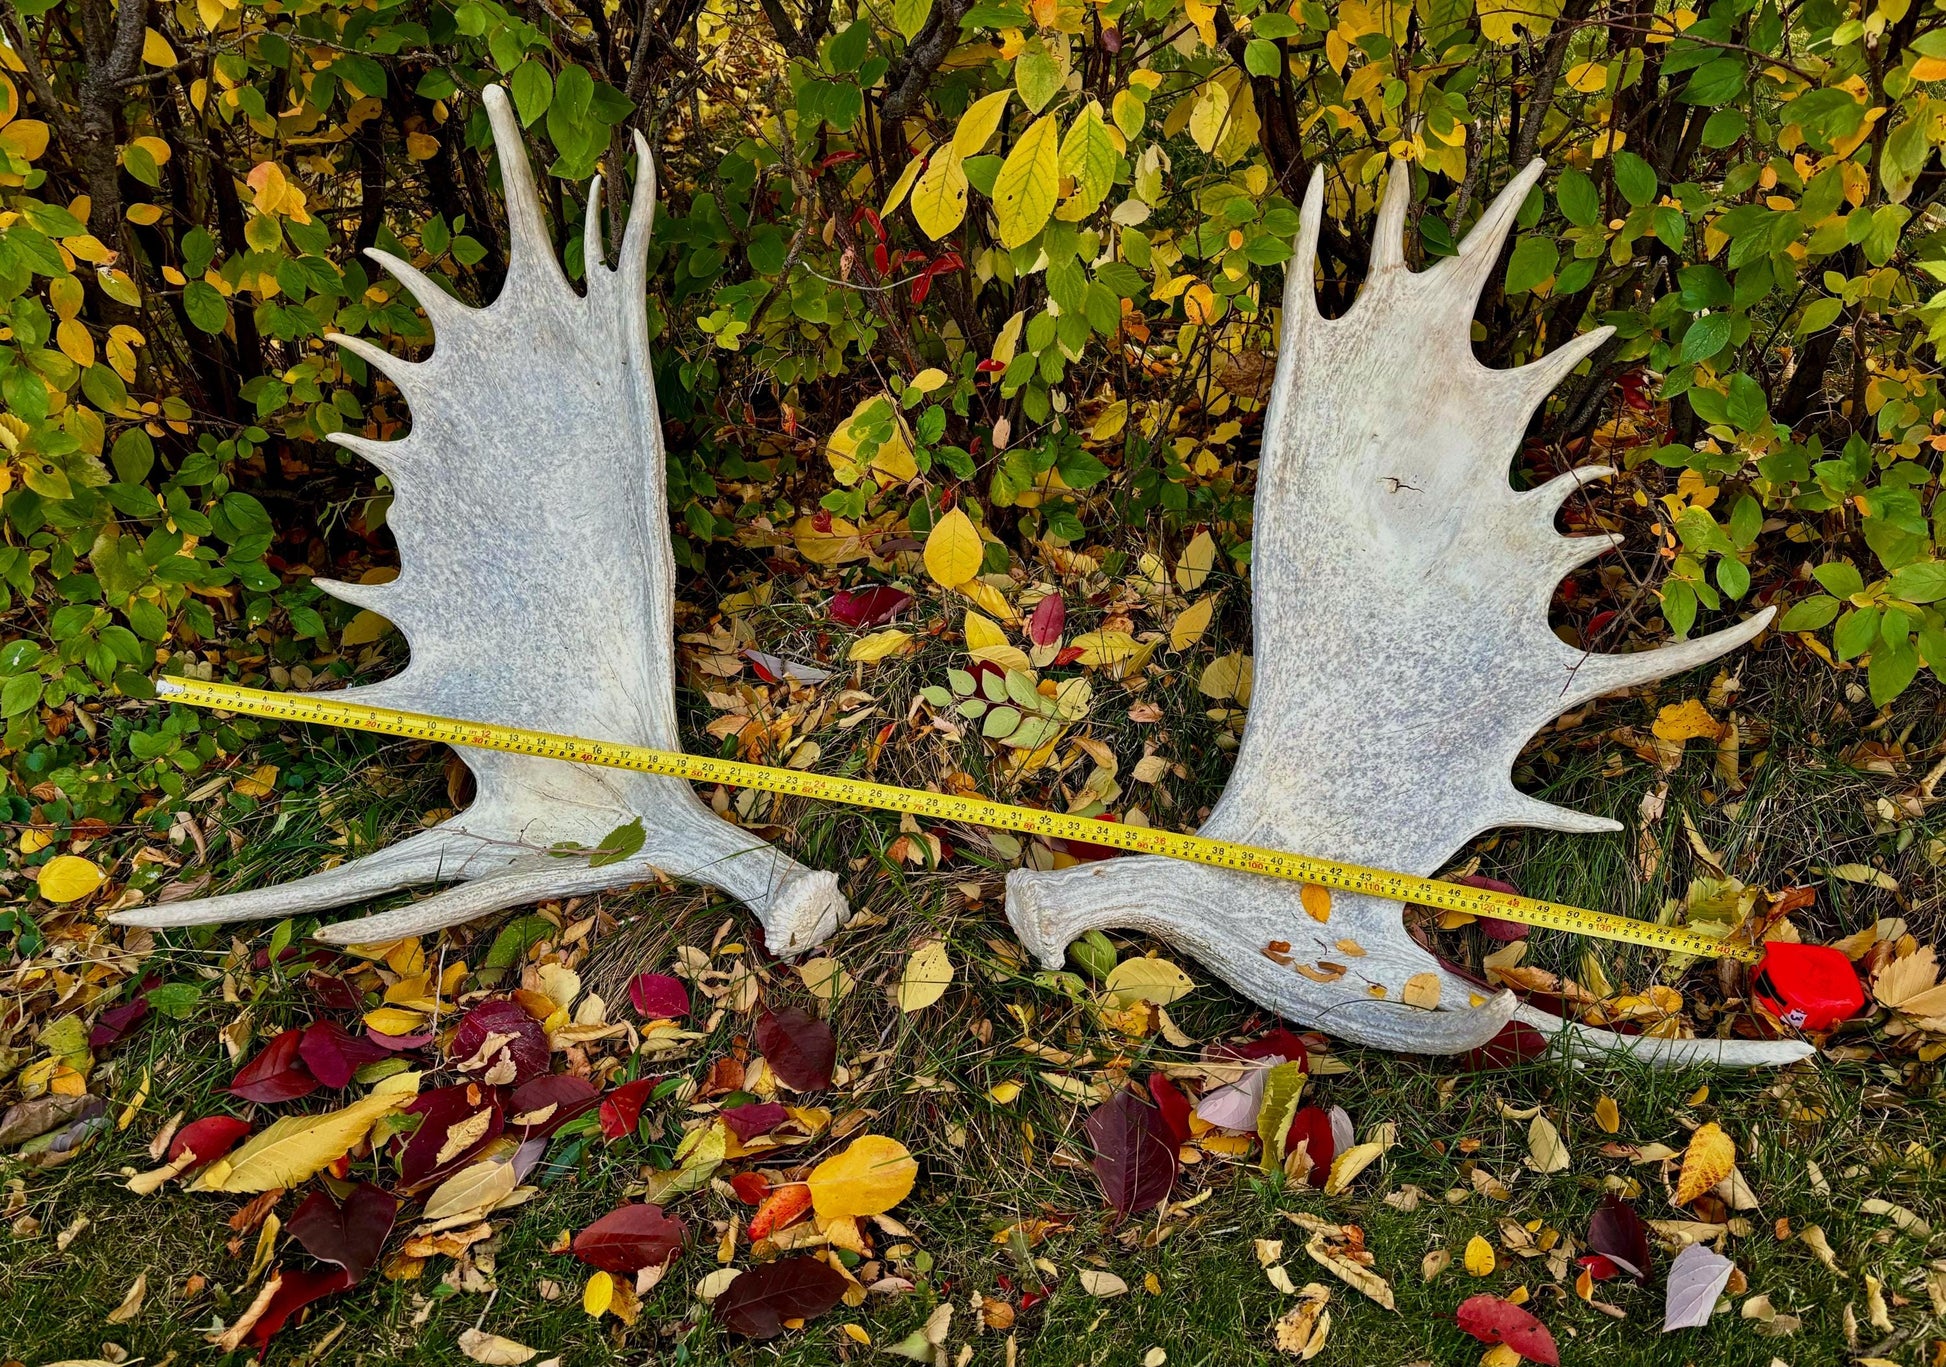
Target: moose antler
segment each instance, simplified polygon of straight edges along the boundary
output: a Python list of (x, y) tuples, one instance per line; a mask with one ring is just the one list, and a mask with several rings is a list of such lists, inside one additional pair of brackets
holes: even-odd
[[(1553, 806), (1517, 791), (1509, 775), (1521, 746), (1550, 719), (1588, 699), (1695, 667), (1755, 637), (1773, 617), (1770, 608), (1717, 634), (1632, 655), (1584, 655), (1549, 630), (1546, 607), (1561, 577), (1620, 538), (1560, 536), (1553, 527), (1558, 506), (1579, 486), (1613, 471), (1584, 466), (1525, 493), (1511, 489), (1506, 474), (1531, 412), (1613, 329), (1584, 333), (1544, 359), (1507, 372), (1483, 368), (1471, 350), (1470, 319), (1506, 234), (1543, 165), (1534, 161), (1501, 193), (1454, 256), (1415, 274), (1402, 257), (1410, 169), (1392, 168), (1378, 217), (1370, 275), (1350, 313), (1330, 321), (1315, 306), (1313, 262), (1323, 214), (1323, 175), (1311, 179), (1285, 295), (1280, 357), (1265, 419), (1253, 538), (1254, 692), (1236, 766), (1203, 835), (1429, 875), (1478, 832), (1503, 824), (1602, 833), (1620, 825)], [(1486, 1042), (1512, 1018), (1560, 1031), (1563, 1021), (1518, 1005), (1508, 992), (1485, 998), (1407, 936), (1398, 903), (1338, 892), (1322, 919), (1305, 913), (1297, 888), (1267, 879), (1158, 858), (1123, 858), (1050, 872), (1016, 870), (1007, 881), (1009, 920), (1046, 966), (1059, 967), (1069, 942), (1092, 928), (1131, 927), (1180, 944), (1247, 996), (1298, 1021), (1365, 1044), (1417, 1052), (1457, 1052)], [(1808, 1052), (1802, 1044), (1625, 1039), (1605, 1032), (1576, 1031), (1582, 1047), (1623, 1047), (1665, 1060), (1749, 1064), (1787, 1062)], [(1438, 1011), (1422, 1007), (1436, 983)]]
[[(389, 519), (402, 553), (400, 579), (380, 586), (317, 582), (334, 595), (387, 616), (405, 633), (413, 658), (401, 675), (345, 694), (376, 705), (679, 749), (673, 697), (673, 560), (666, 518), (664, 450), (650, 369), (644, 299), (655, 184), (649, 148), (637, 133), (638, 174), (631, 214), (614, 268), (602, 264), (599, 178), (590, 193), (585, 234), (586, 296), (576, 295), (555, 257), (517, 123), (503, 91), (490, 86), (484, 94), (502, 169), (513, 246), (505, 286), (490, 307), (470, 308), (412, 266), (380, 251), (369, 252), (413, 292), (436, 330), (431, 357), (409, 363), (349, 336), (332, 339), (391, 378), (411, 406), (412, 432), (396, 443), (334, 436), (389, 476), (397, 492)], [(632, 884), (663, 873), (720, 887), (753, 907), (774, 953), (797, 953), (830, 935), (846, 913), (834, 874), (809, 870), (709, 811), (683, 781), (488, 751), (461, 751), (478, 780), (475, 803), (435, 828), (336, 868), (277, 886), (116, 915), (120, 923), (171, 926), (278, 917), (339, 907), (417, 884), (457, 879), (459, 884), (396, 910), (326, 927), (319, 938), (349, 944), (428, 932), (508, 907)], [(547, 852), (564, 841), (592, 847), (614, 829), (639, 818), (647, 836), (638, 854), (604, 867)]]

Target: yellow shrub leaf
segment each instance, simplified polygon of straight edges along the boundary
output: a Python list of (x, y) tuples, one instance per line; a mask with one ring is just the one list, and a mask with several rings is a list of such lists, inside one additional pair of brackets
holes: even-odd
[(1215, 544), (1209, 532), (1201, 531), (1186, 546), (1177, 564), (1175, 575), (1178, 586), (1186, 592), (1193, 592), (1201, 588), (1213, 567), (1215, 558)]
[(953, 151), (962, 159), (976, 155), (983, 149), (998, 128), (1007, 103), (1013, 92), (1010, 87), (983, 97), (967, 108), (955, 129), (952, 142)]
[(1330, 890), (1320, 885), (1306, 883), (1300, 887), (1300, 902), (1307, 914), (1320, 923), (1328, 922), (1331, 914), (1332, 898)]
[(1139, 957), (1122, 961), (1111, 970), (1104, 981), (1102, 995), (1104, 1004), (1114, 1009), (1125, 1009), (1139, 1002), (1146, 1001), (1158, 1006), (1166, 1006), (1193, 991), (1195, 984), (1179, 966), (1166, 959)]
[(607, 1312), (613, 1302), (615, 1284), (613, 1276), (605, 1271), (599, 1271), (592, 1276), (585, 1286), (582, 1301), (584, 1312), (592, 1317), (598, 1318)]
[(1211, 621), (1215, 604), (1215, 597), (1207, 597), (1193, 604), (1178, 615), (1171, 626), (1171, 648), (1179, 651), (1186, 649), (1200, 639)]
[(1411, 975), (1402, 986), (1401, 996), (1404, 1004), (1411, 1007), (1430, 1010), (1437, 1008), (1442, 992), (1442, 981), (1437, 973), (1428, 971)]
[(881, 661), (905, 650), (912, 638), (907, 632), (894, 628), (888, 628), (853, 642), (847, 653), (847, 661), (869, 663)]
[(1211, 82), (1205, 85), (1190, 114), (1189, 131), (1193, 141), (1205, 153), (1211, 153), (1226, 130), (1231, 106), (1231, 93), (1219, 83)]
[(1059, 134), (1054, 114), (1041, 117), (1022, 134), (1000, 169), (994, 185), (994, 200), (1001, 244), (1009, 249), (1024, 245), (1039, 233), (1052, 214), (1059, 192)]
[(1127, 401), (1119, 399), (1104, 408), (1094, 421), (1089, 432), (1090, 440), (1106, 441), (1120, 434), (1126, 426), (1129, 411)]
[(1495, 1252), (1491, 1244), (1483, 1237), (1476, 1235), (1471, 1238), (1466, 1246), (1463, 1257), (1463, 1265), (1468, 1273), (1476, 1277), (1485, 1277), (1492, 1273), (1496, 1264)]
[(91, 894), (103, 883), (105, 876), (102, 870), (90, 860), (74, 855), (58, 855), (40, 868), (36, 877), (40, 893), (48, 902), (60, 904), (76, 901)]
[(145, 30), (142, 57), (145, 64), (155, 67), (166, 67), (173, 66), (177, 60), (175, 52), (164, 36), (151, 26)]
[(886, 1137), (867, 1134), (853, 1141), (843, 1152), (818, 1165), (807, 1179), (817, 1217), (824, 1221), (881, 1214), (893, 1208), (909, 1194), (915, 1185), (918, 1167), (903, 1144)]
[(909, 161), (897, 180), (882, 207), (880, 213), (881, 219), (888, 217), (904, 202), (908, 193), (924, 168), (922, 160), (916, 159)]
[(375, 643), (393, 629), (393, 624), (383, 616), (367, 609), (360, 609), (345, 628), (341, 636), (341, 647), (348, 648)]
[(1694, 1132), (1683, 1156), (1674, 1204), (1686, 1205), (1713, 1188), (1731, 1173), (1735, 1165), (1735, 1146), (1732, 1138), (1713, 1121), (1701, 1126)]
[(1618, 1105), (1612, 1097), (1604, 1095), (1597, 1102), (1594, 1109), (1594, 1115), (1597, 1123), (1604, 1132), (1611, 1134), (1618, 1133), (1620, 1125), (1620, 1114)]
[(907, 1013), (919, 1011), (937, 1002), (944, 994), (954, 977), (954, 969), (943, 941), (929, 940), (912, 951), (908, 957), (898, 990), (898, 1003), (901, 1011)]
[(961, 155), (949, 144), (935, 149), (928, 164), (911, 192), (911, 208), (915, 222), (934, 241), (957, 228), (964, 218), (967, 202), (968, 182)]
[(409, 1087), (402, 1084), (374, 1093), (339, 1110), (321, 1116), (295, 1115), (280, 1119), (249, 1140), (221, 1164), (221, 1173), (214, 1164), (203, 1184), (211, 1189), (230, 1192), (257, 1192), (300, 1184), (345, 1154), (363, 1138), (378, 1119), (411, 1100), (417, 1089), (417, 1074), (399, 1074), (385, 1081), (398, 1084), (400, 1079), (409, 1079)]
[(1662, 706), (1652, 727), (1653, 732), (1659, 739), (1681, 744), (1692, 738), (1717, 739), (1722, 727), (1706, 710), (1698, 699), (1689, 699), (1682, 703)]
[(56, 333), (57, 344), (64, 355), (84, 369), (95, 364), (95, 341), (86, 326), (76, 319), (65, 319), (57, 326)]
[(928, 575), (942, 587), (955, 588), (977, 575), (985, 552), (978, 531), (962, 509), (954, 508), (936, 523), (929, 534), (922, 554)]

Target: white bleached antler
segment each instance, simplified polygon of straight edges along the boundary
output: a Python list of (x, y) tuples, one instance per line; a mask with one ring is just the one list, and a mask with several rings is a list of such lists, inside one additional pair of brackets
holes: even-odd
[[(649, 362), (644, 292), (655, 184), (648, 146), (637, 134), (638, 177), (630, 219), (614, 268), (602, 264), (599, 179), (588, 198), (586, 296), (576, 295), (555, 257), (517, 122), (502, 90), (490, 86), (484, 93), (502, 168), (513, 247), (504, 289), (488, 308), (467, 307), (414, 267), (382, 252), (370, 253), (413, 292), (436, 330), (431, 357), (410, 363), (348, 336), (332, 339), (390, 377), (411, 406), (412, 431), (396, 443), (335, 437), (388, 474), (397, 492), (389, 519), (401, 549), (401, 577), (381, 586), (318, 582), (332, 594), (389, 617), (407, 637), (413, 658), (400, 676), (346, 693), (369, 704), (679, 749), (673, 697), (673, 581), (660, 424)], [(164, 927), (284, 916), (333, 909), (414, 885), (456, 879), (457, 885), (390, 912), (325, 927), (319, 938), (349, 944), (428, 932), (504, 908), (641, 882), (659, 872), (720, 887), (752, 906), (775, 953), (795, 953), (828, 937), (846, 913), (834, 874), (811, 871), (710, 812), (682, 781), (488, 751), (461, 752), (479, 779), (475, 803), (435, 828), (348, 864), (281, 885), (116, 915), (119, 922)], [(639, 854), (605, 868), (545, 853), (560, 841), (590, 846), (637, 817), (648, 835)]]
[[(1581, 483), (1613, 472), (1583, 467), (1526, 493), (1511, 489), (1507, 471), (1531, 412), (1612, 330), (1585, 333), (1544, 359), (1507, 372), (1482, 367), (1469, 340), (1473, 310), (1519, 208), (1543, 168), (1538, 160), (1512, 180), (1454, 256), (1414, 274), (1402, 254), (1410, 169), (1393, 167), (1379, 214), (1369, 277), (1350, 313), (1331, 321), (1316, 310), (1313, 261), (1323, 213), (1323, 178), (1312, 179), (1286, 288), (1280, 358), (1265, 421), (1253, 538), (1255, 685), (1237, 765), (1203, 835), (1428, 875), (1475, 835), (1499, 824), (1602, 833), (1619, 825), (1547, 804), (1515, 790), (1509, 772), (1522, 745), (1552, 718), (1592, 697), (1694, 667), (1752, 639), (1771, 621), (1772, 609), (1711, 636), (1634, 655), (1583, 655), (1557, 638), (1546, 622), (1551, 593), (1565, 573), (1615, 544), (1610, 536), (1565, 538), (1553, 528), (1557, 508)], [(1561, 1020), (1518, 1005), (1509, 992), (1485, 999), (1408, 937), (1398, 903), (1335, 892), (1326, 922), (1311, 918), (1291, 885), (1159, 858), (1123, 858), (1051, 872), (1020, 870), (1008, 877), (1008, 916), (1045, 965), (1058, 968), (1068, 942), (1092, 928), (1131, 927), (1180, 944), (1243, 993), (1299, 1022), (1375, 1047), (1431, 1053), (1482, 1045), (1512, 1018), (1560, 1031)], [(1782, 1063), (1809, 1052), (1802, 1044), (1628, 1039), (1602, 1031), (1574, 1030), (1577, 1049), (1623, 1048), (1669, 1062)], [(1407, 979), (1436, 974), (1440, 1010), (1404, 1005)], [(1264, 954), (1275, 941), (1289, 945), (1289, 967)]]

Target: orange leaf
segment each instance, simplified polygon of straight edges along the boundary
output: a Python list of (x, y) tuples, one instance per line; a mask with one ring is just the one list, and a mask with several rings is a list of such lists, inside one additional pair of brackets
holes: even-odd
[(749, 1236), (754, 1242), (794, 1222), (812, 1207), (812, 1195), (807, 1184), (797, 1183), (773, 1189), (752, 1216), (748, 1230)]

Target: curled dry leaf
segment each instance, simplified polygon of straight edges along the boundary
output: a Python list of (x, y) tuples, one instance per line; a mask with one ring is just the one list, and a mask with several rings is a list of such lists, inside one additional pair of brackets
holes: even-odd
[(520, 1343), (473, 1328), (467, 1328), (458, 1336), (457, 1345), (462, 1353), (470, 1360), (493, 1367), (519, 1367), (536, 1356), (536, 1350)]
[(1396, 1309), (1393, 1291), (1389, 1283), (1369, 1266), (1348, 1255), (1348, 1251), (1335, 1246), (1323, 1230), (1314, 1233), (1306, 1245), (1306, 1254), (1337, 1277), (1389, 1310)]
[(1331, 1316), (1327, 1305), (1331, 1292), (1320, 1283), (1308, 1283), (1296, 1293), (1301, 1299), (1274, 1322), (1272, 1332), (1273, 1342), (1280, 1352), (1308, 1361), (1318, 1356), (1326, 1345), (1331, 1325)]
[(1722, 1182), (1735, 1167), (1735, 1142), (1713, 1121), (1699, 1127), (1692, 1136), (1683, 1156), (1674, 1202), (1678, 1205), (1687, 1205)]

